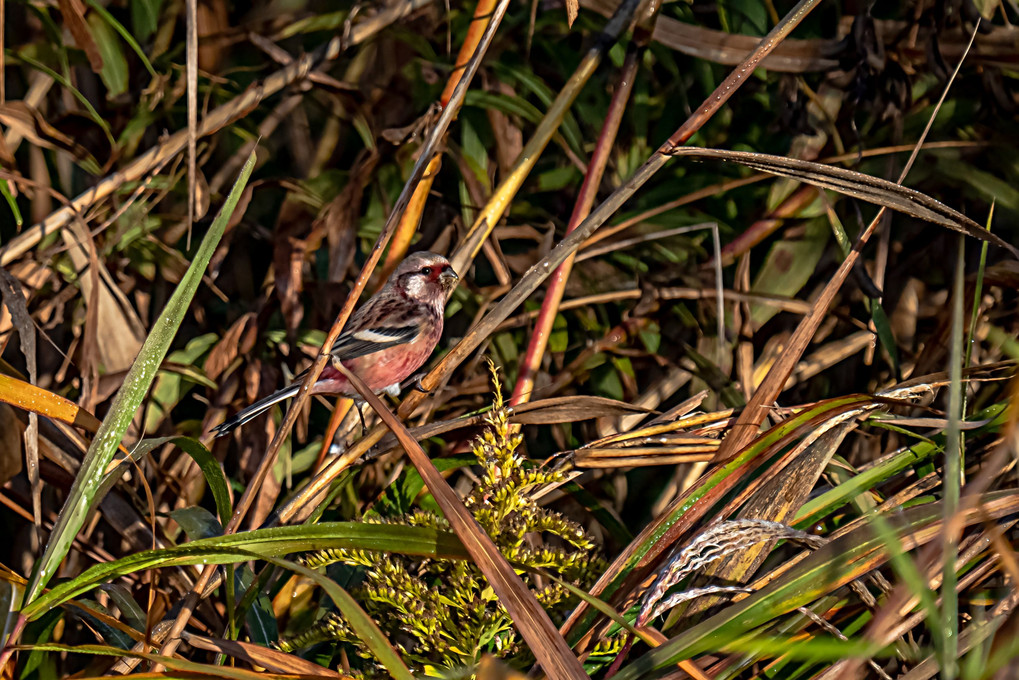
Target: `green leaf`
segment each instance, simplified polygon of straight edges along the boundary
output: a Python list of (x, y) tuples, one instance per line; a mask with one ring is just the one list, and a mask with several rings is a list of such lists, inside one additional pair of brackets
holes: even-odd
[(92, 35), (103, 59), (103, 67), (99, 74), (107, 89), (107, 98), (112, 99), (126, 92), (128, 81), (128, 65), (121, 48), (120, 42), (116, 34), (103, 17), (93, 12), (88, 14), (87, 21), (92, 31)]
[(548, 341), (548, 351), (554, 353), (566, 351), (569, 344), (569, 328), (566, 318), (561, 314), (556, 314)]
[[(803, 238), (778, 241), (772, 246), (767, 255), (764, 264), (754, 282), (752, 288), (752, 293), (790, 297), (795, 297), (812, 276), (825, 248), (830, 231), (826, 219), (814, 219), (809, 222)], [(779, 312), (778, 308), (772, 305), (751, 303), (751, 317), (755, 328), (759, 328)]]
[[(279, 640), (279, 626), (272, 608), (271, 602), (266, 594), (260, 590), (255, 595), (251, 607), (244, 613), (249, 633), (253, 641), (266, 646), (273, 644)], [(240, 591), (247, 591), (255, 581), (254, 573), (246, 565), (235, 572), (235, 590)]]
[(138, 631), (144, 631), (146, 624), (146, 614), (134, 599), (127, 588), (119, 584), (104, 584), (101, 589), (107, 593), (120, 610), (121, 616), (125, 623)]
[(86, 622), (89, 627), (94, 628), (101, 638), (111, 644), (123, 650), (130, 650), (134, 644), (132, 637), (121, 630), (109, 624), (106, 620), (99, 618), (96, 614), (109, 616), (110, 612), (107, 608), (95, 601), (89, 600), (81, 600), (82, 607), (75, 610), (74, 614)]
[(10, 191), (8, 183), (6, 180), (0, 180), (0, 191), (10, 208), (15, 221), (15, 225), (20, 229), (23, 224), (23, 218), (17, 205), (16, 200)]
[(94, 0), (87, 0), (89, 5), (112, 29), (118, 33), (125, 42), (129, 45), (139, 58), (143, 65), (153, 78), (157, 77), (157, 73), (152, 66), (148, 58), (132, 34), (114, 17), (100, 4)]
[(196, 540), (222, 535), (223, 531), (222, 525), (209, 511), (197, 506), (192, 506), (173, 510), (168, 513), (184, 531), (189, 539)]
[(0, 581), (0, 645), (4, 644), (9, 634), (14, 627), (17, 619), (17, 615), (22, 599), (23, 590), (22, 586), (11, 581), (5, 579)]
[[(415, 500), (424, 488), (424, 480), (415, 468), (411, 467), (406, 469), (397, 482), (389, 486), (376, 505), (377, 510), (373, 509), (372, 514), (378, 515), (391, 516), (409, 513), (412, 509)], [(465, 453), (434, 459), (435, 467), (442, 472), (476, 464), (477, 460), (473, 453)]]
[(130, 5), (133, 32), (141, 42), (148, 40), (157, 29), (161, 7), (163, 3), (162, 0), (131, 0)]
[(256, 156), (253, 149), (226, 201), (200, 245), (190, 266), (154, 325), (115, 398), (108, 414), (101, 425), (86, 454), (42, 556), (38, 561), (26, 589), (25, 601), (30, 604), (38, 598), (68, 552), (73, 541), (95, 503), (107, 469), (128, 427), (150, 386), (186, 313), (211, 258), (254, 167)]

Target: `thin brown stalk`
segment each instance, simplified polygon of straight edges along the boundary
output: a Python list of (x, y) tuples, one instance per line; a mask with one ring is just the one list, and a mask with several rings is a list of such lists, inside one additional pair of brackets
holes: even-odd
[(190, 249), (191, 237), (196, 208), (198, 113), (198, 48), (197, 0), (185, 0), (186, 34), (187, 126), (188, 186), (187, 231), (186, 248)]
[[(589, 163), (566, 233), (571, 233), (587, 217), (594, 202), (631, 92), (643, 50), (631, 45), (617, 79), (617, 86), (610, 101), (608, 111)], [(510, 401), (511, 406), (528, 401), (532, 394), (536, 375), (540, 369), (545, 350), (565, 289), (576, 255), (573, 254), (553, 272), (548, 284), (545, 296), (520, 365), (518, 377)]]

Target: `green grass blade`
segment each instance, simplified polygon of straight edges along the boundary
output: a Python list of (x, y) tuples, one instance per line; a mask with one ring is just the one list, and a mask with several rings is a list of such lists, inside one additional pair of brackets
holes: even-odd
[(23, 224), (23, 218), (17, 205), (16, 200), (10, 191), (7, 181), (0, 181), (0, 191), (10, 208), (15, 221), (16, 226), (20, 229)]
[(94, 0), (86, 0), (89, 6), (114, 30), (115, 30), (137, 55), (144, 66), (153, 78), (157, 78), (157, 74), (141, 47), (128, 30), (118, 21), (100, 4)]
[(959, 537), (948, 525), (958, 511), (962, 484), (961, 476), (965, 466), (960, 423), (963, 409), (963, 392), (962, 371), (964, 327), (963, 301), (965, 286), (965, 240), (960, 235), (957, 257), (954, 291), (952, 298), (952, 321), (950, 346), (948, 426), (946, 432), (946, 442), (943, 478), (943, 490), (945, 521), (943, 549), (942, 612), (942, 636), (944, 644), (942, 662), (943, 677), (951, 680), (958, 676), (958, 650), (959, 618), (956, 567)]
[[(962, 366), (969, 366), (972, 348), (975, 337), (976, 327), (979, 316), (980, 304), (983, 292), (983, 283), (987, 262), (988, 242), (982, 242), (981, 253), (975, 281), (971, 316), (965, 344), (965, 353)], [(995, 205), (992, 203), (985, 226), (990, 231), (993, 218)], [(966, 409), (964, 407), (963, 415)]]
[(57, 585), (23, 609), (22, 614), (32, 620), (66, 601), (87, 592), (101, 583), (146, 569), (195, 564), (231, 564), (237, 562), (237, 550), (264, 559), (297, 552), (326, 549), (366, 550), (441, 558), (465, 559), (467, 555), (462, 544), (453, 534), (423, 527), (353, 522), (331, 522), (314, 525), (282, 526), (196, 540), (170, 548), (133, 553), (117, 560), (93, 565), (74, 578)]
[(208, 264), (236, 207), (253, 168), (256, 156), (252, 151), (227, 199), (202, 242), (192, 262), (145, 341), (87, 452), (41, 558), (37, 563), (27, 587), (25, 601), (30, 604), (37, 599), (63, 560), (95, 501), (108, 467), (127, 428), (149, 389), (193, 298)]

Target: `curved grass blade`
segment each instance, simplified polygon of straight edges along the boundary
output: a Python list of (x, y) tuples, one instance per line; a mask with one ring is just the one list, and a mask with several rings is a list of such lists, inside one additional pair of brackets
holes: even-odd
[(100, 656), (122, 657), (127, 656), (161, 664), (169, 668), (169, 672), (148, 673), (132, 675), (133, 678), (155, 678), (166, 679), (175, 678), (191, 680), (205, 679), (230, 680), (264, 680), (282, 677), (291, 680), (295, 678), (341, 677), (325, 668), (321, 668), (322, 672), (315, 675), (305, 674), (297, 675), (289, 674), (264, 673), (234, 667), (199, 663), (176, 658), (165, 657), (157, 654), (129, 651), (106, 645), (72, 645), (56, 643), (42, 643), (44, 644), (18, 646), (21, 650), (85, 654)]
[[(136, 461), (141, 459), (154, 449), (168, 443), (176, 445), (191, 457), (200, 469), (213, 496), (220, 522), (225, 525), (232, 515), (232, 507), (227, 480), (219, 463), (201, 442), (190, 437), (176, 436), (177, 437), (153, 438), (142, 440), (130, 451), (130, 459)], [(120, 468), (128, 460), (124, 458), (113, 463), (113, 467), (107, 471), (104, 481), (96, 495), (97, 499), (104, 497), (120, 477)]]
[(37, 563), (26, 590), (26, 603), (32, 603), (38, 597), (66, 555), (93, 504), (104, 475), (128, 427), (150, 386), (188, 309), (206, 268), (234, 211), (253, 168), (256, 156), (253, 150), (224, 204), (198, 249), (192, 262), (145, 341), (110, 409), (88, 450), (42, 556)]
[(130, 32), (111, 14), (96, 0), (86, 0), (87, 4), (114, 30), (118, 33), (125, 42), (130, 46), (151, 76), (155, 79), (158, 75), (141, 47)]
[(307, 526), (301, 525), (269, 528), (196, 540), (175, 547), (138, 552), (114, 561), (93, 565), (73, 579), (59, 584), (25, 607), (21, 614), (31, 619), (110, 580), (146, 569), (195, 564), (231, 564), (237, 562), (238, 551), (243, 551), (245, 561), (252, 557), (269, 560), (274, 557), (304, 551), (330, 549), (350, 549), (463, 559), (467, 556), (462, 544), (454, 535), (428, 528), (398, 525), (338, 522)]
[(10, 209), (15, 222), (15, 226), (20, 230), (23, 224), (23, 218), (17, 204), (17, 202), (10, 190), (10, 186), (7, 181), (2, 181), (0, 184), (0, 194), (2, 194)]
[(977, 223), (959, 212), (916, 190), (879, 178), (843, 168), (807, 161), (765, 154), (693, 147), (679, 147), (671, 150), (671, 155), (696, 158), (707, 158), (733, 162), (761, 171), (797, 180), (850, 196), (933, 223), (1006, 249), (1019, 260), (1019, 249), (983, 228)]
[[(413, 676), (380, 629), (347, 592), (329, 578), (296, 562), (276, 557), (266, 556), (235, 548), (227, 550), (218, 547), (218, 552), (205, 557), (191, 556), (197, 560), (183, 563), (188, 564), (212, 564), (214, 559), (223, 560), (228, 558), (232, 562), (240, 562), (255, 559), (263, 559), (272, 564), (297, 573), (307, 578), (323, 588), (352, 628), (394, 678), (398, 680), (413, 680)], [(152, 654), (142, 658), (169, 666), (175, 663), (189, 663), (176, 661), (169, 657)], [(118, 656), (132, 655), (136, 653), (114, 648), (104, 649), (116, 649)], [(90, 646), (73, 648), (79, 651)]]

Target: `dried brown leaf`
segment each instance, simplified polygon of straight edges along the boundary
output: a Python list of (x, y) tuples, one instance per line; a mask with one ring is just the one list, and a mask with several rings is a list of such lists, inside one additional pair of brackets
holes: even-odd
[(565, 0), (565, 4), (567, 15), (568, 25), (571, 29), (579, 13), (579, 0)]
[[(5, 269), (0, 268), (0, 295), (18, 331), (21, 350), (25, 357), (30, 381), (34, 386), (38, 381), (36, 342), (36, 329), (27, 308), (27, 303), (19, 281)], [(38, 417), (35, 412), (29, 410), (29, 423), (24, 432), (25, 450), (28, 479), (31, 489), (33, 516), (37, 527), (42, 527), (41, 504), (41, 485), (39, 469), (39, 432)], [(12, 449), (17, 452), (19, 447)]]
[(74, 138), (64, 133), (49, 123), (37, 109), (22, 101), (15, 101), (0, 104), (0, 122), (17, 132), (32, 143), (45, 148), (62, 150), (72, 154), (76, 159), (89, 160), (98, 165), (91, 153), (83, 146), (76, 142)]
[(255, 339), (255, 324), (256, 316), (255, 312), (250, 312), (237, 319), (216, 345), (212, 349), (205, 363), (205, 373), (210, 379), (215, 380), (222, 374), (238, 355), (250, 351)]
[(279, 301), (286, 329), (290, 332), (296, 331), (305, 313), (301, 296), (304, 289), (303, 272), (305, 260), (308, 254), (308, 245), (303, 235), (306, 229), (306, 223), (303, 218), (303, 209), (294, 201), (286, 201), (282, 207), (274, 234), (273, 259), (274, 289)]
[(512, 407), (511, 412), (512, 422), (520, 424), (545, 424), (581, 421), (603, 417), (636, 414), (646, 415), (657, 413), (656, 411), (629, 404), (618, 400), (602, 397), (582, 395), (572, 395), (544, 399)]
[(21, 436), (22, 425), (12, 407), (4, 403), (0, 403), (0, 487), (22, 471)]
[(65, 24), (74, 39), (76, 45), (85, 52), (93, 71), (98, 74), (104, 68), (104, 62), (85, 17), (86, 8), (82, 0), (57, 0)]
[(335, 680), (345, 677), (328, 668), (323, 667), (295, 655), (245, 642), (203, 636), (184, 632), (184, 639), (190, 645), (196, 648), (221, 653), (277, 673), (285, 673), (313, 677), (329, 678)]

